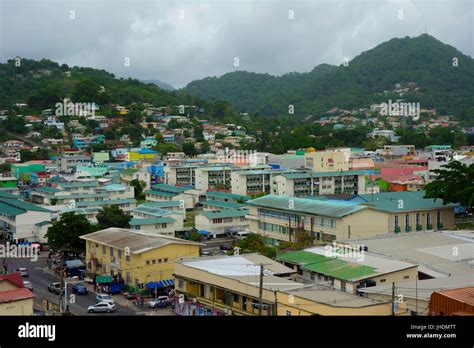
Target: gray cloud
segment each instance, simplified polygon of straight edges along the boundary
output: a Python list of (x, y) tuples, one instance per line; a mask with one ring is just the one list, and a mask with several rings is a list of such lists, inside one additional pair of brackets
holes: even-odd
[[(291, 71), (305, 72), (322, 63), (341, 64), (346, 56), (349, 60), (360, 53), (394, 37), (414, 36), (426, 32), (474, 57), (473, 29), (474, 5), (473, 0), (437, 0), (433, 1), (411, 0), (349, 0), (339, 1), (309, 0), (305, 1), (285, 0), (226, 1), (222, 0), (185, 1), (120, 0), (84, 1), (48, 0), (0, 0), (0, 61), (17, 56), (37, 59), (48, 58), (62, 63), (106, 69), (121, 77), (134, 77), (142, 79), (159, 79), (179, 87), (195, 79), (223, 74), (237, 69), (281, 75)], [(124, 58), (130, 58), (130, 67), (124, 67)], [(236, 56), (240, 62), (240, 67), (233, 66)], [(294, 19), (289, 18), (289, 11), (294, 11)]]

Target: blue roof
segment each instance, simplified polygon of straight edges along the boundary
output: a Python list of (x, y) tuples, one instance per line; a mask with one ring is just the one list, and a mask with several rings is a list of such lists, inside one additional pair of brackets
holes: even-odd
[(150, 282), (146, 285), (148, 289), (159, 289), (164, 287), (173, 286), (175, 283), (173, 279), (166, 279), (168, 280), (163, 280), (156, 282)]
[(138, 152), (136, 153), (143, 154), (156, 154), (159, 152), (154, 150), (148, 149), (141, 149), (135, 152)]

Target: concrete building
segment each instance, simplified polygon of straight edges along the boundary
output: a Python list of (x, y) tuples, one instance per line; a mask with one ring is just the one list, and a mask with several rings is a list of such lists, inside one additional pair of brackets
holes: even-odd
[(347, 151), (331, 150), (321, 151), (309, 152), (305, 153), (304, 157), (305, 163), (305, 167), (311, 169), (312, 171), (319, 172), (349, 171), (349, 163), (350, 155)]
[(185, 215), (181, 212), (143, 205), (133, 209), (132, 212), (133, 217), (130, 222), (131, 229), (142, 230), (155, 233), (162, 235), (174, 236), (176, 231), (180, 231), (183, 230), (183, 223)]
[(145, 191), (147, 203), (148, 202), (179, 201), (184, 205), (185, 209), (193, 209), (196, 202), (197, 202), (199, 196), (193, 188), (175, 186), (167, 184), (157, 184), (150, 190)]
[(274, 178), (278, 175), (294, 172), (293, 171), (275, 170), (248, 170), (244, 171), (235, 171), (231, 173), (231, 192), (235, 194), (245, 195), (247, 196), (264, 193), (265, 194), (275, 193), (274, 185)]
[(14, 274), (0, 275), (0, 315), (11, 316), (33, 316), (34, 299), (35, 295), (28, 289), (24, 286), (23, 281), (19, 273), (12, 273)]
[(241, 208), (237, 209), (227, 209), (212, 211), (204, 211), (195, 216), (195, 229), (207, 231), (215, 238), (220, 235), (224, 235), (227, 233), (243, 231), (249, 228), (249, 222), (246, 216), (248, 212), (246, 209)]
[(145, 290), (153, 283), (166, 280), (174, 281), (174, 262), (185, 257), (199, 257), (200, 248), (202, 244), (172, 237), (127, 229), (110, 228), (82, 236), (80, 238), (86, 241), (86, 264), (87, 270), (98, 275), (118, 275), (119, 279), (123, 279), (128, 289)]
[(300, 198), (288, 196), (267, 195), (246, 202), (246, 206), (249, 210), (250, 231), (265, 236), (267, 242), (273, 244), (279, 241), (299, 241), (300, 236), (309, 235), (315, 244), (336, 240), (341, 240), (368, 237), (405, 232), (433, 231), (443, 228), (454, 228), (454, 205), (445, 204), (440, 200), (427, 199), (417, 200), (408, 200), (401, 204), (397, 201), (382, 201), (360, 204), (353, 202), (330, 200)]
[(366, 193), (366, 179), (367, 174), (363, 171), (348, 171), (338, 172), (310, 172), (284, 173), (274, 176), (274, 187), (273, 194), (300, 197), (342, 193), (359, 194)]

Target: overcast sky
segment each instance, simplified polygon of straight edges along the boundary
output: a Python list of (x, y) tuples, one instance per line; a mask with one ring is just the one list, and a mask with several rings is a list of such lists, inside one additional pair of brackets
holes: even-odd
[[(394, 37), (417, 36), (424, 31), (474, 57), (473, 33), (474, 29), (474, 0), (437, 0), (433, 1), (393, 0), (355, 0), (335, 1), (325, 0), (174, 0), (84, 0), (78, 1), (56, 0), (0, 0), (0, 61), (17, 56), (36, 59), (47, 58), (61, 63), (105, 69), (121, 77), (133, 77), (141, 79), (158, 79), (179, 88), (193, 80), (211, 76), (218, 76), (237, 69), (279, 75), (292, 71), (305, 72), (322, 63), (337, 64)], [(234, 66), (236, 56), (239, 60), (239, 67)], [(125, 66), (128, 57), (130, 64)]]

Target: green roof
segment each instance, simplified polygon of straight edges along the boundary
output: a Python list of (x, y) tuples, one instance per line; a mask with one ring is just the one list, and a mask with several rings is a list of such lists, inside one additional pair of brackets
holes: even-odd
[(81, 194), (63, 195), (59, 195), (54, 198), (57, 198), (59, 200), (70, 199), (89, 198), (102, 198), (109, 197), (109, 194), (105, 193), (96, 193), (94, 194)]
[(136, 203), (136, 201), (137, 200), (129, 198), (131, 199), (121, 199), (109, 200), (91, 201), (75, 202), (76, 207), (82, 206), (83, 207), (101, 205), (112, 205), (117, 204), (115, 205), (121, 204), (132, 203)]
[(161, 191), (166, 191), (174, 193), (181, 193), (191, 189), (189, 188), (176, 186), (165, 184), (157, 184), (152, 187), (153, 189)]
[(37, 226), (42, 226), (50, 224), (52, 224), (52, 222), (50, 221), (44, 221), (34, 224)]
[(227, 210), (213, 211), (204, 211), (199, 214), (202, 215), (209, 219), (221, 218), (236, 217), (246, 216), (249, 212), (245, 209), (225, 209)]
[(164, 223), (172, 223), (176, 221), (176, 220), (170, 217), (161, 217), (159, 218), (152, 218), (138, 219), (133, 219), (128, 223), (132, 226), (135, 226), (151, 224)]
[(125, 169), (120, 172), (121, 174), (130, 175), (128, 174), (133, 174), (139, 171), (137, 170), (139, 169), (128, 168), (130, 169)]
[(318, 172), (288, 173), (280, 174), (284, 177), (291, 179), (313, 178), (322, 177), (343, 176), (366, 175), (367, 173), (361, 170), (350, 170), (346, 171), (342, 171), (322, 172)]
[(17, 199), (7, 198), (0, 197), (0, 202), (4, 203), (19, 209), (35, 211), (52, 213), (52, 211), (31, 203), (23, 201)]
[(376, 275), (378, 273), (375, 268), (369, 266), (361, 265), (354, 263), (348, 262), (344, 260), (336, 258), (325, 258), (326, 260), (305, 265), (304, 268), (311, 271), (340, 279), (351, 281), (359, 279)]
[(364, 200), (368, 202), (376, 201), (397, 200), (401, 199), (405, 200), (412, 199), (423, 199), (426, 191), (416, 191), (412, 192), (408, 191), (401, 191), (399, 192), (383, 192), (375, 194), (359, 194), (358, 196)]
[(336, 257), (327, 257), (323, 255), (306, 251), (296, 251), (280, 255), (277, 259), (284, 261), (300, 265), (305, 269), (311, 271), (340, 279), (351, 281), (378, 274), (378, 271), (372, 267), (349, 262)]
[(0, 191), (0, 198), (6, 198), (17, 199), (20, 197), (18, 196), (8, 192), (2, 191)]
[(64, 188), (70, 188), (89, 187), (94, 187), (98, 186), (98, 181), (86, 181), (84, 182), (62, 182), (58, 183), (58, 186), (60, 186)]
[(211, 200), (208, 200), (200, 202), (202, 205), (207, 205), (219, 207), (229, 209), (235, 209), (242, 208), (243, 206), (243, 204), (236, 203), (232, 201), (225, 201)]
[(139, 207), (143, 206), (150, 207), (162, 208), (163, 207), (176, 207), (180, 205), (181, 203), (180, 201), (176, 201), (170, 200), (172, 201), (153, 202), (147, 202), (142, 205), (139, 206)]
[(26, 210), (22, 209), (0, 202), (0, 213), (4, 214), (8, 216), (14, 216), (26, 213)]
[(62, 190), (50, 187), (40, 187), (33, 189), (36, 191), (41, 191), (49, 193), (54, 193), (61, 192)]
[(424, 210), (438, 209), (451, 208), (458, 206), (457, 204), (443, 204), (443, 199), (407, 199), (405, 200), (401, 199), (401, 205), (398, 200), (389, 200), (364, 203), (362, 204), (366, 206), (372, 207), (377, 210), (392, 213), (409, 211)]
[(173, 197), (178, 195), (177, 193), (173, 193), (164, 191), (152, 190), (147, 190), (146, 189), (145, 194), (152, 194), (167, 197)]
[[(267, 195), (246, 202), (245, 204), (260, 207), (265, 207), (287, 211), (292, 211), (296, 213), (305, 213), (338, 218), (363, 210), (368, 208), (368, 206), (338, 201), (337, 202), (329, 200), (325, 201), (294, 197), (279, 195)], [(292, 202), (293, 208), (289, 207)]]
[(229, 192), (215, 191), (211, 191), (204, 194), (207, 196), (221, 198), (226, 199), (239, 200), (241, 199), (246, 201), (250, 199), (252, 197), (243, 195), (230, 193)]

